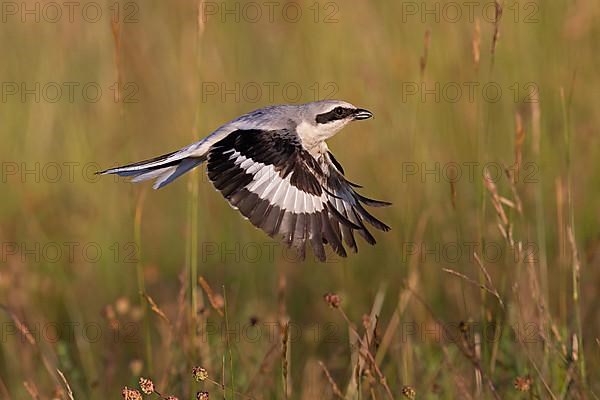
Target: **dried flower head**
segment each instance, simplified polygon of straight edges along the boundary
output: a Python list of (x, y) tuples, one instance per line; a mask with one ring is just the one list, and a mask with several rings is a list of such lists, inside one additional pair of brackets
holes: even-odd
[(140, 392), (137, 390), (126, 387), (124, 387), (122, 391), (122, 397), (126, 400), (142, 400), (142, 396)]
[(140, 377), (139, 381), (139, 385), (143, 393), (148, 395), (154, 393), (155, 389), (153, 381), (151, 379), (143, 378), (145, 377)]
[(116, 319), (116, 314), (114, 309), (112, 305), (109, 304), (105, 306), (103, 311), (106, 318), (110, 320)]
[(116, 300), (115, 305), (116, 312), (120, 315), (124, 315), (127, 314), (130, 309), (130, 305), (129, 300), (125, 297), (121, 297)]
[(323, 297), (326, 303), (332, 308), (339, 308), (340, 304), (341, 304), (341, 300), (340, 296), (334, 293), (326, 293)]
[(131, 373), (135, 376), (139, 376), (142, 372), (144, 365), (143, 361), (139, 359), (135, 359), (130, 362), (129, 367), (131, 371)]
[(363, 375), (365, 379), (369, 384), (370, 385), (375, 385), (377, 381), (371, 370), (367, 367), (366, 367), (363, 372)]
[(116, 316), (116, 314), (112, 305), (107, 305), (104, 309), (104, 315), (108, 322), (109, 327), (114, 330), (117, 330), (119, 327), (119, 322)]
[(205, 391), (199, 391), (196, 396), (197, 400), (209, 400), (209, 393)]
[(192, 374), (195, 380), (198, 381), (203, 381), (208, 378), (208, 373), (206, 369), (202, 367), (197, 366), (192, 369)]
[(371, 319), (370, 315), (366, 314), (363, 314), (362, 319), (362, 323), (364, 328), (368, 330), (370, 328), (371, 324)]
[(404, 386), (402, 389), (402, 394), (407, 398), (411, 400), (414, 400), (416, 397), (416, 393), (415, 389), (410, 386)]
[(531, 389), (532, 380), (530, 376), (524, 376), (526, 377), (517, 376), (519, 377), (515, 378), (514, 385), (515, 389), (522, 392), (527, 392)]

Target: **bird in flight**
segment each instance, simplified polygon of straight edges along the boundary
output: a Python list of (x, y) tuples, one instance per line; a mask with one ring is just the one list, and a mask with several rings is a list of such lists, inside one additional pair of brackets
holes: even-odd
[(378, 207), (387, 206), (391, 203), (371, 199), (358, 194), (356, 189), (362, 187), (346, 179), (341, 164), (336, 160), (325, 142), (352, 121), (368, 119), (373, 116), (371, 112), (343, 101), (326, 100), (297, 105), (282, 105), (265, 107), (245, 114), (225, 124), (203, 139), (177, 151), (144, 161), (105, 170), (97, 173), (132, 177), (132, 183), (155, 179), (154, 190), (167, 185), (188, 171), (206, 162), (208, 178), (226, 200), (256, 227), (298, 249), (300, 258), (304, 260), (306, 243), (310, 243), (314, 254), (321, 262), (326, 260), (325, 245), (329, 245), (339, 256), (347, 257), (343, 242), (356, 253), (358, 250), (353, 231), (357, 232), (372, 246), (377, 242), (367, 228), (365, 222), (382, 231), (389, 231), (389, 227), (369, 213), (364, 206)]

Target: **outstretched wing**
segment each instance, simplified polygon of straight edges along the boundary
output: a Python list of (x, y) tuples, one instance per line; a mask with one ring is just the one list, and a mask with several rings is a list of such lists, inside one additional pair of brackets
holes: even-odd
[(327, 196), (328, 201), (332, 206), (336, 213), (352, 224), (344, 224), (340, 223), (334, 227), (336, 231), (347, 245), (356, 253), (358, 249), (354, 236), (354, 231), (358, 232), (369, 244), (373, 245), (377, 242), (367, 228), (365, 222), (382, 231), (389, 231), (390, 227), (376, 218), (367, 211), (364, 206), (377, 207), (382, 207), (391, 205), (391, 203), (372, 199), (360, 195), (355, 189), (361, 186), (351, 182), (345, 178), (343, 169), (340, 163), (336, 160), (331, 152), (327, 152), (323, 157), (323, 161), (326, 178), (324, 186)]
[(383, 205), (388, 203), (379, 203), (362, 197), (355, 192), (329, 158), (318, 161), (304, 149), (296, 133), (288, 129), (267, 131), (261, 130), (238, 130), (211, 146), (208, 155), (207, 171), (210, 180), (229, 202), (254, 224), (272, 237), (281, 236), (288, 245), (297, 247), (304, 258), (306, 243), (310, 242), (315, 254), (321, 261), (325, 260), (324, 244), (329, 244), (340, 256), (347, 256), (342, 241), (343, 239), (354, 251), (357, 247), (351, 231), (358, 230), (372, 245), (375, 241), (362, 222), (367, 221), (379, 229), (388, 230), (387, 226), (374, 218), (360, 205), (360, 201), (374, 202), (370, 205)]

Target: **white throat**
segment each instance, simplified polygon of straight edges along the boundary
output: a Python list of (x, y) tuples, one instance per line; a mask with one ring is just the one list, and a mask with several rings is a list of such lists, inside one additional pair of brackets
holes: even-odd
[(314, 156), (321, 153), (322, 147), (321, 145), (328, 139), (333, 136), (346, 125), (347, 121), (341, 121), (328, 124), (319, 125), (315, 126), (305, 121), (303, 121), (295, 128), (301, 140), (304, 147)]

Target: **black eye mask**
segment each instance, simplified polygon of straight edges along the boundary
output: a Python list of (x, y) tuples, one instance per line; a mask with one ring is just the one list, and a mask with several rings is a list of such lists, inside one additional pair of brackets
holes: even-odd
[(337, 107), (332, 110), (326, 113), (320, 114), (316, 116), (316, 122), (320, 124), (324, 124), (330, 122), (347, 118), (349, 116), (354, 115), (355, 109), (341, 107)]

